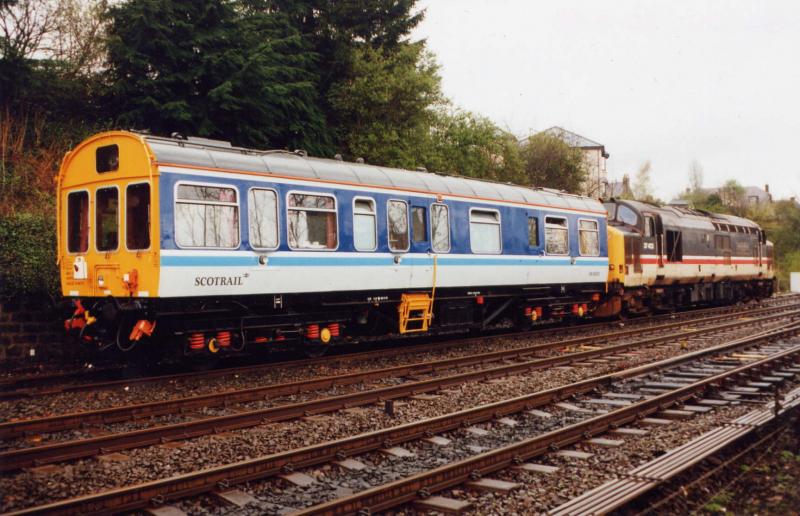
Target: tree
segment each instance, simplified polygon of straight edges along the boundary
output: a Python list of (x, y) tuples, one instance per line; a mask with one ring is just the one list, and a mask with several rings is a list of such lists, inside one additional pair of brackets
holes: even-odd
[(746, 216), (747, 212), (747, 202), (744, 189), (735, 179), (728, 180), (719, 190), (718, 195), (723, 205), (728, 208), (728, 211), (733, 214), (740, 216)]
[(697, 192), (701, 191), (703, 184), (703, 168), (701, 164), (697, 160), (693, 160), (690, 165), (689, 172), (689, 187), (692, 192)]
[(652, 202), (653, 198), (650, 174), (651, 168), (651, 162), (648, 160), (640, 166), (635, 178), (632, 190), (635, 199), (647, 202)]
[(434, 122), (430, 131), (430, 139), (428, 148), (423, 150), (423, 163), (429, 170), (455, 173), (465, 176), (507, 182), (524, 183), (524, 172), (519, 146), (515, 137), (508, 132), (503, 130), (487, 118), (470, 112), (442, 106), (436, 109)]
[[(417, 0), (344, 0), (333, 2), (326, 0), (244, 0), (252, 9), (267, 13), (285, 15), (317, 58), (315, 70), (318, 79), (316, 85), (319, 96), (319, 106), (324, 115), (327, 129), (327, 139), (333, 143), (330, 154), (349, 147), (349, 142), (342, 139), (347, 133), (339, 129), (349, 123), (350, 106), (335, 103), (336, 99), (352, 80), (358, 68), (363, 66), (364, 52), (370, 50), (379, 50), (385, 59), (390, 60), (395, 53), (407, 54), (407, 38), (413, 28), (421, 22), (424, 16), (424, 11), (413, 12)], [(416, 56), (422, 60), (426, 54), (420, 51)], [(425, 65), (420, 61), (419, 66)]]
[(362, 157), (372, 163), (401, 167), (412, 168), (422, 165), (420, 150), (428, 143), (430, 128), (435, 119), (432, 107), (442, 100), (438, 68), (431, 55), (425, 52), (423, 43), (406, 43), (389, 52), (382, 48), (362, 47), (354, 50), (352, 68), (347, 79), (336, 84), (331, 90), (329, 97), (330, 104), (341, 119), (337, 132), (337, 139), (342, 147), (343, 154), (351, 158)]
[(582, 154), (580, 149), (571, 147), (561, 139), (556, 136), (540, 132), (528, 138), (522, 147), (522, 155), (527, 182), (533, 185), (564, 190), (573, 193), (579, 193), (587, 175)]
[(107, 13), (110, 21), (108, 46), (110, 99), (118, 124), (148, 129), (161, 135), (176, 132), (231, 140), (240, 145), (300, 148), (317, 151), (322, 139), (324, 117), (317, 104), (313, 57), (297, 31), (289, 24), (286, 17), (273, 13), (255, 13), (247, 11), (241, 4), (211, 0), (140, 0), (113, 5)]

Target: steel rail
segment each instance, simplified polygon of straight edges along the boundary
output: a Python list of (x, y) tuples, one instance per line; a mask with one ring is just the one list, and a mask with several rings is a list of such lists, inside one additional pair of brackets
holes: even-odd
[[(577, 394), (587, 393), (618, 380), (627, 379), (720, 353), (731, 351), (763, 341), (797, 334), (800, 330), (800, 323), (785, 328), (768, 331), (676, 357), (510, 399), (363, 434), (175, 476), (20, 510), (11, 514), (95, 514), (128, 511), (146, 507), (154, 501), (162, 503), (217, 490), (220, 485), (230, 485), (272, 477), (298, 468), (314, 466), (445, 432), (553, 403)], [(547, 434), (550, 441), (537, 448), (548, 451), (552, 442), (562, 446), (561, 435), (564, 428)], [(587, 429), (572, 430), (569, 439), (575, 434), (583, 437), (586, 431), (599, 432), (594, 418)], [(630, 408), (642, 406), (638, 404), (624, 408), (634, 420), (653, 410), (641, 411)], [(726, 372), (725, 378), (719, 375), (703, 381), (708, 385), (743, 372), (738, 370)], [(647, 406), (656, 410), (666, 403), (660, 398), (652, 398), (658, 401)], [(468, 477), (476, 468), (461, 468)], [(442, 484), (442, 489), (462, 482)], [(408, 494), (416, 496), (417, 489), (410, 489)], [(800, 346), (792, 351), (800, 352)], [(515, 452), (511, 458), (520, 456)]]
[(264, 423), (290, 420), (313, 414), (319, 414), (437, 390), (469, 382), (481, 381), (556, 366), (665, 342), (679, 338), (685, 338), (763, 322), (792, 315), (800, 316), (799, 310), (784, 314), (775, 314), (762, 318), (723, 324), (676, 334), (665, 335), (584, 351), (441, 377), (303, 402), (147, 428), (133, 431), (82, 439), (66, 441), (12, 450), (0, 454), (0, 471), (9, 471), (26, 467), (64, 461), (133, 448), (158, 444), (173, 440), (193, 438), (213, 433), (259, 425)]
[[(610, 333), (542, 343), (524, 347), (391, 367), (279, 384), (270, 385), (143, 403), (15, 421), (0, 422), (0, 439), (4, 440), (28, 434), (71, 430), (94, 424), (106, 424), (177, 413), (183, 411), (263, 400), (268, 397), (284, 396), (339, 386), (351, 385), (373, 380), (417, 374), (431, 373), (456, 367), (484, 364), (506, 359), (519, 359), (536, 352), (570, 346), (665, 330), (686, 325), (688, 321), (677, 321), (662, 325), (629, 329)], [(769, 307), (753, 310), (748, 316), (765, 313), (770, 314), (762, 319), (741, 319), (731, 324), (750, 324), (796, 313), (796, 304), (777, 307)], [(691, 321), (692, 324), (702, 324), (729, 318), (729, 313)], [(684, 332), (662, 336), (666, 338), (690, 337), (699, 333)], [(594, 355), (580, 355), (570, 354), (576, 358), (588, 358)], [(711, 327), (698, 330), (712, 330), (718, 327)], [(649, 340), (645, 343), (653, 343), (658, 341)], [(603, 350), (615, 348), (604, 347)]]
[(443, 466), (396, 481), (292, 513), (298, 515), (332, 515), (352, 514), (364, 510), (371, 512), (383, 511), (414, 500), (426, 495), (459, 485), (469, 480), (476, 480), (486, 475), (523, 462), (530, 459), (606, 432), (619, 426), (633, 422), (667, 407), (684, 401), (713, 386), (719, 386), (734, 377), (757, 370), (800, 354), (800, 344), (792, 348), (750, 364), (746, 364), (663, 394), (609, 412), (572, 425)]
[[(197, 378), (208, 378), (256, 372), (266, 369), (307, 367), (315, 365), (356, 361), (383, 357), (388, 349), (396, 350), (403, 354), (410, 354), (440, 350), (487, 341), (533, 337), (544, 337), (566, 331), (570, 332), (589, 331), (613, 326), (616, 322), (603, 321), (597, 323), (547, 328), (539, 328), (522, 332), (513, 332), (447, 340), (442, 342), (426, 343), (402, 347), (385, 347), (374, 350), (332, 355), (316, 358), (263, 363), (237, 367), (230, 367), (201, 372), (187, 372), (136, 378), (108, 380), (92, 383), (68, 384), (51, 387), (5, 390), (19, 383), (42, 382), (89, 375), (105, 375), (120, 371), (114, 367), (91, 372), (85, 371), (60, 372), (47, 375), (32, 375), (16, 379), (0, 380), (0, 400), (7, 400), (68, 392), (76, 392), (151, 383), (155, 383)], [(775, 308), (792, 303), (791, 298), (777, 297), (759, 302), (758, 307), (733, 305), (696, 310), (691, 310), (628, 320), (627, 323), (638, 326), (665, 319), (690, 319), (707, 315), (745, 313), (752, 310)]]

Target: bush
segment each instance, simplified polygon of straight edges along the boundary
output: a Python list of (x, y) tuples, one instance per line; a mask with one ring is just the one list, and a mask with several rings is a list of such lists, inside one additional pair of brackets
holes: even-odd
[(51, 215), (43, 215), (23, 213), (0, 216), (0, 297), (7, 298), (23, 296), (36, 297), (46, 296), (55, 299), (59, 291), (59, 279), (56, 261), (56, 246), (55, 217)]

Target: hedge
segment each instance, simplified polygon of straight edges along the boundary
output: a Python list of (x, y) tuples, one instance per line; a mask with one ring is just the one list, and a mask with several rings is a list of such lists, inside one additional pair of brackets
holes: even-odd
[(56, 242), (55, 219), (54, 215), (43, 215), (23, 213), (0, 216), (0, 296), (6, 298), (44, 296), (54, 299), (59, 295), (59, 285), (58, 268), (56, 262)]

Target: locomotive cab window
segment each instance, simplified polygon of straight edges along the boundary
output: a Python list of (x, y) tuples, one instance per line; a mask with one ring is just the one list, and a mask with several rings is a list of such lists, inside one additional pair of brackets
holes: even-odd
[(427, 241), (426, 212), (425, 207), (412, 207), (412, 239), (414, 243), (419, 243)]
[(450, 231), (448, 207), (443, 204), (433, 204), (431, 207), (431, 219), (432, 249), (434, 253), (446, 253), (450, 251)]
[(628, 207), (624, 205), (619, 205), (617, 209), (617, 213), (616, 220), (623, 223), (634, 227), (638, 226), (638, 216), (635, 211)]
[(499, 254), (501, 251), (501, 225), (499, 212), (492, 210), (484, 210), (472, 209), (470, 212), (470, 240), (472, 252), (478, 254)]
[(68, 193), (67, 204), (67, 235), (68, 251), (72, 253), (81, 253), (88, 251), (89, 225), (89, 199), (88, 192), (84, 191)]
[(177, 189), (175, 212), (175, 237), (179, 247), (225, 248), (236, 248), (239, 244), (238, 196), (235, 188), (190, 184), (178, 184)]
[(598, 222), (594, 220), (579, 220), (579, 250), (581, 255), (586, 256), (599, 256), (600, 252), (599, 245), (599, 237)]
[(150, 248), (150, 185), (146, 183), (141, 183), (129, 185), (126, 190), (126, 245), (128, 250), (141, 250)]
[(116, 171), (119, 167), (119, 149), (118, 145), (115, 144), (111, 145), (96, 148), (96, 171), (99, 173), (104, 173)]
[(354, 246), (357, 251), (374, 251), (377, 247), (377, 221), (375, 201), (372, 199), (360, 198), (356, 198), (353, 203), (353, 234)]
[(288, 197), (288, 215), (287, 230), (289, 247), (293, 249), (326, 250), (336, 249), (338, 245), (336, 201), (333, 196), (313, 194), (295, 193), (290, 193)]
[(248, 192), (248, 214), (249, 238), (251, 247), (261, 249), (273, 249), (278, 247), (278, 214), (277, 195), (275, 191), (266, 189), (254, 188)]
[(537, 217), (528, 217), (528, 242), (530, 247), (539, 247), (538, 221)]
[(566, 255), (569, 253), (568, 232), (568, 225), (566, 217), (545, 217), (545, 233), (546, 253), (554, 255)]
[(96, 191), (95, 214), (95, 244), (98, 251), (115, 251), (118, 247), (119, 219), (119, 200), (118, 189), (115, 187), (108, 187), (104, 188), (100, 188)]
[(409, 248), (409, 235), (408, 206), (405, 201), (395, 200), (389, 200), (387, 203), (388, 237), (389, 248), (393, 251), (407, 251)]

